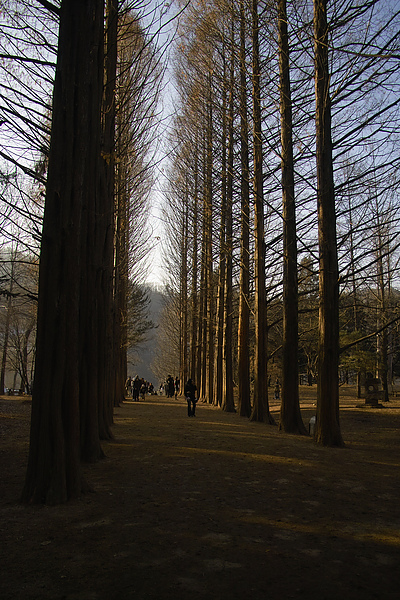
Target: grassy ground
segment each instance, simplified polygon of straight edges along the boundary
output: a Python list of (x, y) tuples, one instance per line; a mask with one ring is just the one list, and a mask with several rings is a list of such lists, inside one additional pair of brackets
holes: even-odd
[[(0, 599), (143, 600), (263, 599), (314, 598), (330, 600), (375, 599), (390, 600), (399, 598), (400, 516), (400, 398), (395, 397), (381, 409), (358, 408), (353, 388), (344, 386), (341, 390), (341, 427), (346, 446), (342, 450), (319, 447), (310, 438), (279, 433), (277, 427), (255, 423), (204, 404), (198, 404), (196, 419), (187, 417), (185, 401), (155, 396), (138, 403), (127, 402), (115, 411), (114, 441), (103, 445), (107, 458), (94, 465), (85, 466), (85, 475), (96, 491), (66, 505), (57, 507), (19, 505), (18, 499), (23, 485), (28, 445), (30, 406), (23, 398), (0, 397), (0, 468), (1, 488), (0, 513), (1, 546), (0, 563)], [(306, 425), (315, 411), (315, 388), (301, 387), (302, 416)], [(273, 402), (270, 409), (278, 420), (279, 406)]]

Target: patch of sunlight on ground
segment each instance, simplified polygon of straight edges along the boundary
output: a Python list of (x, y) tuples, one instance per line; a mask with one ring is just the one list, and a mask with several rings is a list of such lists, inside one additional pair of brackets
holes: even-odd
[(344, 539), (362, 542), (367, 542), (382, 543), (392, 546), (400, 546), (400, 530), (396, 530), (389, 528), (376, 527), (363, 523), (354, 522), (353, 524), (343, 526), (342, 522), (332, 522), (319, 524), (316, 522), (304, 524), (303, 523), (278, 521), (261, 516), (251, 515), (247, 515), (239, 518), (243, 522), (268, 526), (279, 530), (283, 529), (292, 533), (299, 533), (317, 535), (329, 535), (332, 531), (335, 536)]
[(181, 446), (176, 450), (183, 453), (204, 454), (212, 454), (222, 456), (227, 456), (231, 457), (242, 458), (264, 462), (271, 463), (300, 465), (304, 467), (308, 467), (312, 468), (315, 464), (311, 461), (294, 459), (289, 457), (289, 458), (268, 454), (261, 454), (249, 453), (226, 450), (221, 450), (206, 448), (197, 448)]

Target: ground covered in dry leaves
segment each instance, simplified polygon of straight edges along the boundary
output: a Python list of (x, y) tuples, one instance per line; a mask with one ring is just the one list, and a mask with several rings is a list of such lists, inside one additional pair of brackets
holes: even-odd
[[(114, 441), (104, 444), (106, 458), (97, 464), (84, 466), (85, 474), (95, 491), (61, 507), (26, 506), (19, 503), (27, 460), (30, 405), (25, 399), (0, 397), (0, 548), (0, 599), (104, 600), (269, 599), (396, 599), (400, 597), (400, 451), (400, 397), (395, 397), (381, 409), (357, 408), (353, 388), (341, 388), (341, 424), (346, 446), (343, 450), (319, 447), (309, 438), (279, 433), (277, 427), (260, 424), (200, 403), (195, 418), (187, 418), (185, 401), (154, 396), (138, 403), (127, 402), (115, 411)], [(302, 411), (305, 424), (315, 412), (315, 388), (301, 387)], [(271, 404), (272, 413), (278, 418), (278, 405)]]

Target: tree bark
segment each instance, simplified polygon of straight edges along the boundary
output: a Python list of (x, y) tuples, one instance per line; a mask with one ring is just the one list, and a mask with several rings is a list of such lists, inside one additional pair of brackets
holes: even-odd
[[(191, 350), (189, 372), (192, 379), (198, 387), (199, 378), (197, 380), (198, 357), (199, 353), (198, 342), (198, 298), (197, 289), (198, 267), (198, 155), (195, 151), (194, 166), (194, 196), (193, 219), (193, 243), (192, 250), (191, 273), (191, 300), (190, 304), (191, 312), (191, 327), (190, 346)], [(186, 383), (182, 382), (183, 386)]]
[(232, 216), (233, 198), (234, 131), (234, 101), (235, 65), (234, 42), (234, 23), (232, 17), (231, 30), (231, 46), (228, 119), (227, 127), (228, 131), (227, 138), (227, 170), (226, 193), (226, 220), (225, 253), (226, 260), (225, 275), (224, 318), (223, 353), (223, 390), (222, 409), (228, 412), (235, 412), (235, 408), (233, 392), (233, 354), (232, 350), (233, 342), (233, 324), (232, 320), (233, 304), (232, 267), (233, 245), (233, 220)]
[(188, 185), (186, 181), (185, 186), (185, 199), (183, 209), (181, 239), (181, 261), (180, 290), (180, 370), (179, 377), (181, 382), (186, 383), (188, 376), (188, 294), (187, 290), (188, 284), (188, 262), (187, 258), (188, 250), (188, 195)]
[[(222, 128), (221, 141), (222, 151), (221, 174), (221, 213), (219, 233), (219, 258), (218, 281), (216, 318), (216, 339), (214, 359), (214, 384), (213, 389), (214, 397), (213, 404), (216, 406), (222, 406), (223, 402), (223, 346), (224, 324), (224, 307), (225, 285), (226, 253), (225, 239), (226, 227), (227, 182), (227, 81), (225, 48), (224, 46), (222, 60), (223, 60), (222, 101)], [(223, 39), (225, 40), (225, 33), (223, 33)]]
[[(207, 257), (207, 216), (207, 192), (203, 188), (202, 211), (202, 227), (201, 262), (200, 290), (199, 313), (199, 354), (198, 375), (199, 399), (204, 401), (207, 395), (206, 378), (207, 346), (207, 325), (208, 303), (209, 299), (208, 294), (208, 280)], [(206, 141), (203, 139), (203, 181), (206, 181)]]
[(210, 74), (208, 78), (208, 113), (207, 117), (208, 121), (207, 125), (206, 182), (206, 209), (205, 213), (206, 223), (206, 260), (207, 282), (207, 342), (206, 353), (207, 357), (206, 364), (206, 401), (211, 404), (213, 401), (213, 389), (214, 379), (213, 375), (214, 367), (214, 315), (215, 311), (214, 304), (213, 258), (213, 181), (212, 177), (213, 171), (213, 121), (212, 98), (212, 75)]
[(255, 265), (254, 269), (255, 273), (255, 344), (254, 367), (254, 399), (251, 417), (251, 421), (260, 421), (274, 424), (274, 420), (269, 410), (267, 376), (267, 317), (265, 279), (265, 253), (264, 220), (263, 172), (261, 108), (259, 47), (258, 32), (258, 0), (252, 0), (252, 36), (253, 70), (252, 76), (253, 84), (253, 111), (254, 129), (253, 133), (254, 155), (254, 185)]
[(387, 313), (386, 298), (391, 296), (386, 290), (390, 283), (385, 281), (385, 274), (384, 257), (387, 245), (384, 240), (385, 234), (384, 230), (385, 226), (381, 221), (380, 211), (378, 206), (376, 206), (376, 225), (377, 231), (376, 235), (377, 245), (376, 253), (377, 283), (377, 330), (380, 331), (377, 335), (377, 376), (381, 382), (383, 394), (383, 401), (389, 402), (388, 372), (388, 328), (383, 326), (387, 321)]
[(339, 387), (338, 368), (339, 346), (339, 285), (336, 228), (336, 219), (331, 132), (331, 109), (329, 89), (329, 68), (328, 57), (329, 31), (327, 19), (327, 0), (314, 0), (315, 69), (316, 121), (317, 196), (318, 210), (319, 256), (319, 338), (317, 408), (317, 420), (315, 432), (315, 440), (325, 446), (344, 446), (339, 423)]
[[(122, 149), (118, 147), (119, 143), (123, 146), (122, 140), (118, 140), (117, 147), (118, 162), (117, 173), (116, 212), (115, 257), (115, 275), (113, 309), (114, 324), (113, 333), (114, 357), (114, 377), (113, 394), (114, 406), (119, 406), (124, 400), (124, 389), (127, 373), (127, 331), (128, 309), (127, 304), (128, 282), (128, 220), (129, 202), (127, 185), (128, 175)], [(118, 119), (122, 119), (121, 114)]]
[(81, 275), (86, 269), (81, 260), (82, 238), (87, 233), (82, 228), (82, 211), (89, 205), (88, 199), (95, 191), (100, 155), (100, 115), (101, 99), (98, 95), (99, 83), (103, 75), (103, 65), (99, 63), (103, 48), (103, 0), (64, 0), (61, 6), (56, 76), (53, 97), (53, 114), (39, 274), (39, 296), (36, 346), (37, 350), (32, 402), (31, 432), (28, 464), (22, 500), (26, 502), (55, 504), (64, 502), (79, 495), (82, 489), (80, 453), (79, 359), (81, 355), (80, 315), (81, 303), (88, 304), (91, 298), (81, 298)]
[[(206, 326), (207, 304), (207, 291), (206, 268), (206, 263), (205, 259), (206, 253), (206, 227), (204, 190), (203, 192), (201, 215), (201, 228), (200, 273), (199, 308), (198, 331), (198, 346), (196, 384), (198, 388), (199, 399), (203, 400), (206, 394), (205, 389), (205, 371), (206, 349)], [(203, 142), (203, 163), (204, 161), (204, 140)]]
[(238, 406), (240, 415), (250, 417), (251, 411), (250, 388), (249, 327), (250, 318), (249, 295), (249, 219), (250, 215), (249, 198), (249, 160), (247, 106), (246, 73), (245, 38), (245, 10), (243, 0), (240, 1), (240, 36), (241, 40), (240, 59), (240, 111), (241, 129), (240, 133), (241, 159), (241, 230), (240, 253), (240, 284), (238, 338)]
[(91, 169), (94, 178), (83, 199), (81, 228), (82, 232), (81, 259), (80, 318), (80, 369), (79, 382), (81, 457), (84, 461), (93, 462), (104, 456), (100, 443), (99, 426), (99, 398), (105, 373), (100, 371), (99, 357), (104, 350), (101, 346), (101, 330), (99, 326), (102, 298), (99, 286), (99, 273), (102, 263), (102, 240), (104, 233), (102, 194), (101, 135), (101, 113), (104, 83), (104, 45), (102, 37), (101, 43), (93, 47), (92, 56), (96, 59), (98, 79), (92, 81), (92, 101), (90, 107), (89, 119), (94, 122), (91, 127), (98, 151), (87, 159), (93, 162)]
[(299, 401), (298, 360), (298, 291), (297, 258), (296, 222), (292, 126), (292, 110), (290, 81), (289, 46), (286, 4), (286, 0), (278, 0), (278, 31), (280, 86), (281, 146), (282, 195), (283, 205), (283, 246), (284, 262), (283, 285), (283, 337), (282, 360), (282, 395), (280, 413), (279, 429), (289, 433), (295, 433), (306, 434), (307, 432), (302, 420)]
[(100, 337), (99, 346), (101, 350), (99, 357), (99, 373), (103, 374), (99, 391), (99, 430), (101, 439), (109, 439), (113, 437), (110, 427), (113, 421), (114, 391), (114, 372), (113, 365), (114, 355), (113, 324), (113, 291), (115, 221), (114, 217), (115, 195), (115, 146), (116, 102), (115, 98), (116, 86), (117, 56), (118, 6), (118, 0), (107, 0), (106, 29), (105, 83), (103, 105), (102, 174), (102, 199), (99, 243), (100, 264), (98, 266), (98, 277), (97, 282), (99, 299), (98, 332)]

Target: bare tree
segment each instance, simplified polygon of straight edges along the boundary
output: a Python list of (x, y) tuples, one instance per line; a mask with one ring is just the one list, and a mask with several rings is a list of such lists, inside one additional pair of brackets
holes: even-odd
[(283, 258), (284, 262), (283, 287), (283, 348), (282, 371), (282, 395), (279, 428), (290, 433), (300, 433), (305, 434), (306, 430), (302, 421), (299, 402), (298, 371), (298, 290), (297, 267), (297, 252), (294, 171), (292, 128), (292, 110), (289, 62), (289, 45), (287, 21), (286, 0), (278, 0), (279, 69), (280, 75), (281, 152), (283, 215)]
[(233, 391), (233, 284), (232, 279), (233, 269), (232, 265), (233, 257), (233, 200), (234, 128), (235, 90), (234, 84), (235, 76), (235, 60), (234, 27), (233, 11), (231, 11), (230, 26), (230, 45), (229, 72), (227, 108), (227, 133), (226, 140), (227, 146), (226, 153), (227, 164), (226, 171), (226, 208), (225, 231), (225, 286), (224, 309), (223, 354), (223, 391), (222, 408), (228, 412), (233, 412), (235, 409)]
[(339, 345), (339, 281), (336, 234), (336, 218), (333, 173), (331, 127), (331, 114), (329, 84), (327, 0), (314, 0), (315, 67), (316, 116), (318, 201), (319, 247), (319, 292), (320, 296), (319, 319), (319, 344), (317, 422), (315, 433), (316, 441), (327, 446), (342, 446), (343, 442), (339, 424), (339, 392), (338, 369)]
[(129, 279), (137, 284), (143, 281), (143, 265), (150, 248), (149, 238), (151, 234), (148, 224), (150, 191), (153, 181), (153, 162), (155, 158), (155, 123), (163, 73), (159, 56), (137, 14), (131, 11), (129, 5), (120, 13), (118, 39), (119, 49), (118, 53), (117, 94), (116, 149), (117, 162), (116, 167), (116, 234), (113, 344), (115, 351), (114, 378), (114, 403), (118, 404), (124, 400), (124, 386), (127, 374), (128, 318), (128, 301)]
[(245, 3), (241, 0), (240, 5), (240, 134), (240, 161), (241, 173), (240, 177), (241, 193), (241, 217), (240, 286), (238, 340), (238, 410), (240, 415), (249, 417), (251, 413), (250, 386), (250, 356), (249, 352), (250, 320), (250, 267), (249, 222), (250, 218), (249, 163), (247, 104), (246, 57), (246, 26)]
[(94, 208), (88, 202), (97, 193), (92, 181), (98, 181), (100, 152), (100, 117), (103, 83), (103, 1), (91, 0), (84, 4), (66, 0), (61, 7), (57, 67), (53, 99), (53, 116), (39, 277), (39, 302), (35, 377), (32, 401), (32, 415), (29, 460), (22, 498), (27, 502), (60, 503), (78, 495), (82, 489), (82, 479), (80, 465), (80, 408), (79, 404), (80, 310), (94, 299), (89, 297), (81, 298), (81, 278), (85, 272), (81, 260), (82, 242), (88, 231), (83, 230), (82, 211)]
[(254, 130), (253, 134), (254, 152), (254, 168), (255, 240), (255, 304), (254, 308), (255, 318), (254, 388), (254, 399), (251, 420), (264, 421), (274, 424), (274, 420), (269, 410), (269, 405), (268, 401), (266, 336), (267, 324), (265, 278), (265, 252), (264, 219), (263, 165), (262, 140), (262, 122), (260, 88), (259, 28), (258, 13), (258, 0), (253, 0), (252, 5), (252, 59), (253, 71), (252, 75), (253, 85), (253, 110)]

